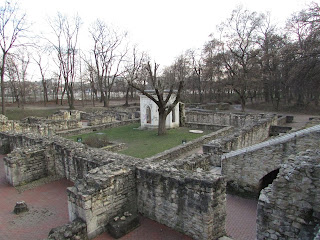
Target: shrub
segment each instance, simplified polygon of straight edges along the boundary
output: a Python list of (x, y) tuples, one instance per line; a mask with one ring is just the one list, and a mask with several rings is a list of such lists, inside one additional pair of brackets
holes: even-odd
[(107, 146), (109, 143), (108, 138), (106, 134), (94, 134), (96, 135), (91, 135), (84, 139), (83, 143), (91, 147), (97, 148), (101, 148)]

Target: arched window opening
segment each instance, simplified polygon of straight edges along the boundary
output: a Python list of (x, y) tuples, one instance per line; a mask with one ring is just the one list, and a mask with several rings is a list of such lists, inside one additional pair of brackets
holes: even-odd
[(272, 171), (267, 174), (262, 178), (260, 179), (259, 184), (259, 192), (270, 184), (272, 184), (272, 183), (277, 176), (279, 172), (280, 168), (277, 169)]
[(176, 119), (175, 108), (173, 108), (172, 113), (172, 123), (176, 122)]
[(146, 111), (146, 115), (147, 123), (149, 123), (150, 125), (151, 121), (151, 110), (149, 106), (147, 106)]

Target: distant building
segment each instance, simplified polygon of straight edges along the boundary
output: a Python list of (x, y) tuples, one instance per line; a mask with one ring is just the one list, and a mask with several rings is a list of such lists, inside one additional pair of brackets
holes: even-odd
[[(150, 99), (146, 96), (142, 94), (140, 96), (140, 106), (141, 124), (141, 128), (158, 128), (159, 116), (158, 110), (158, 106)], [(177, 104), (170, 114), (169, 113), (166, 119), (166, 128), (174, 128), (179, 127), (179, 104)], [(173, 93), (168, 103), (169, 104), (173, 103), (175, 99), (176, 95)], [(154, 91), (155, 90), (147, 90), (148, 93), (151, 94), (157, 99), (157, 97)]]

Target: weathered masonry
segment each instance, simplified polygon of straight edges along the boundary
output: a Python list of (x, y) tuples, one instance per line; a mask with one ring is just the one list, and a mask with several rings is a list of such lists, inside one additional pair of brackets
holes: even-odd
[[(26, 133), (38, 128), (40, 121), (30, 121), (31, 127), (20, 122), (20, 133), (0, 132), (0, 152), (9, 153), (4, 159), (7, 180), (15, 187), (48, 176), (55, 176), (68, 179), (74, 182), (74, 186), (67, 189), (70, 224), (64, 226), (52, 234), (58, 236), (66, 229), (74, 229), (79, 236), (93, 238), (107, 229), (107, 224), (113, 221), (116, 216), (121, 216), (126, 212), (133, 214), (139, 213), (186, 234), (195, 239), (216, 239), (225, 235), (226, 199), (226, 187), (227, 183), (237, 191), (259, 193), (265, 176), (271, 174), (275, 180), (273, 184), (263, 190), (259, 201), (258, 224), (258, 239), (297, 239), (317, 234), (319, 221), (319, 175), (318, 171), (319, 159), (319, 152), (312, 153), (319, 148), (320, 125), (284, 135), (268, 141), (270, 127), (283, 120), (273, 115), (259, 114), (252, 115), (248, 114), (222, 113), (207, 111), (186, 111), (185, 124), (199, 128), (213, 129), (215, 132), (147, 159), (139, 159), (88, 147), (80, 143), (73, 142), (55, 135), (50, 136), (44, 131), (33, 131), (41, 134)], [(117, 115), (107, 111), (96, 117), (90, 114), (81, 116), (93, 126), (55, 131), (64, 136), (75, 133), (98, 130), (137, 121), (132, 111)], [(179, 156), (203, 144), (204, 154), (197, 154), (179, 159)], [(79, 119), (79, 114), (62, 113), (52, 118), (56, 121), (67, 118), (72, 121)], [(11, 126), (12, 122), (4, 119), (2, 127), (7, 131), (6, 126)]]
[[(187, 160), (176, 165), (154, 163), (143, 160), (101, 150), (88, 148), (80, 143), (75, 143), (57, 136), (48, 138), (33, 134), (0, 133), (0, 138), (5, 150), (12, 151), (5, 159), (6, 176), (9, 182), (16, 186), (50, 175), (56, 175), (67, 178), (75, 183), (74, 187), (68, 188), (68, 201), (70, 222), (79, 218), (86, 222), (88, 238), (92, 238), (106, 230), (106, 225), (116, 216), (128, 211), (135, 214), (139, 212), (148, 217), (165, 224), (186, 234), (196, 239), (215, 239), (225, 235), (225, 180), (220, 174), (211, 175), (209, 169), (209, 160), (194, 161), (193, 165)], [(168, 216), (172, 217), (169, 221)]]
[(113, 110), (90, 113), (81, 112), (77, 110), (61, 110), (51, 116), (46, 118), (36, 117), (28, 117), (20, 121), (16, 120), (10, 120), (5, 116), (0, 114), (0, 131), (6, 131), (23, 132), (27, 133), (31, 132), (39, 134), (43, 136), (51, 136), (58, 133), (73, 130), (80, 131), (92, 131), (98, 129), (102, 129), (106, 128), (109, 124), (121, 124), (133, 122), (138, 121), (140, 116), (138, 111), (136, 111), (136, 108), (132, 108), (126, 111), (117, 111)]
[(319, 239), (320, 235), (320, 177), (320, 150), (308, 150), (291, 156), (281, 165), (279, 175), (270, 186), (262, 190), (259, 200), (258, 207), (257, 230), (257, 239)]
[(221, 157), (222, 173), (226, 178), (230, 187), (231, 187), (238, 192), (249, 192), (258, 194), (262, 187), (261, 185), (266, 175), (279, 169), (282, 164), (293, 154), (296, 155), (309, 149), (319, 149), (320, 145), (319, 143), (320, 135), (320, 125), (316, 125), (316, 126), (291, 133), (261, 143), (224, 154)]

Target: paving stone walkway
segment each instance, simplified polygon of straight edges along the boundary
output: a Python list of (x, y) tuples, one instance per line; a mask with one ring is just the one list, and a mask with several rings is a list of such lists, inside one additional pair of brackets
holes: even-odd
[[(66, 188), (73, 185), (71, 182), (64, 179), (51, 182), (44, 185), (37, 185), (32, 189), (28, 189), (20, 192), (6, 182), (4, 169), (3, 156), (0, 156), (0, 240), (41, 240), (46, 238), (50, 230), (55, 227), (60, 226), (68, 222), (68, 214)], [(235, 196), (227, 195), (227, 234), (236, 240), (255, 240), (256, 201), (245, 199)], [(141, 216), (141, 226), (121, 239), (126, 240), (191, 240), (191, 238), (147, 218)], [(16, 216), (13, 212), (15, 203), (24, 200), (28, 205), (31, 211)], [(96, 240), (109, 240), (114, 239), (105, 232), (94, 239)]]
[(250, 199), (246, 199), (241, 197), (231, 195), (227, 195), (227, 209), (226, 207), (227, 214), (226, 225), (227, 235), (231, 237), (232, 239), (237, 240), (252, 240), (256, 239), (256, 220), (257, 200)]

